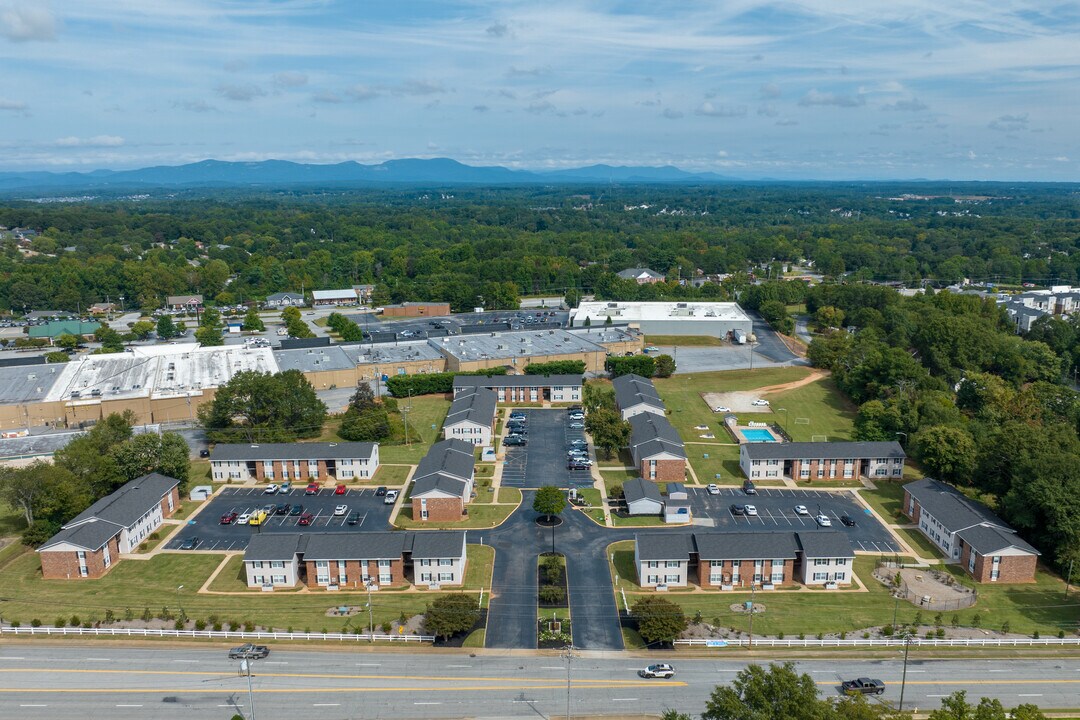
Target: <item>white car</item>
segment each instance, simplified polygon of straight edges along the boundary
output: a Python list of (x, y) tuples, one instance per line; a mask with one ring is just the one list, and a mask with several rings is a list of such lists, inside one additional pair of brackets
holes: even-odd
[(758, 512), (755, 505), (745, 505), (745, 514), (748, 516), (757, 516)]
[(716, 484), (710, 484), (706, 487), (708, 494), (712, 495), (716, 495), (720, 494), (720, 487)]
[(818, 514), (820, 515), (815, 516), (815, 520), (818, 525), (822, 527), (831, 527), (832, 523), (831, 519), (823, 514)]
[(264, 494), (270, 495), (275, 494), (279, 491), (279, 485), (271, 483), (264, 490)]
[(585, 427), (584, 423), (580, 421), (573, 421), (569, 423), (568, 428), (573, 429), (584, 429)]
[(675, 673), (675, 669), (670, 664), (664, 663), (661, 663), (648, 666), (644, 669), (638, 671), (639, 677), (646, 678), (661, 678), (665, 679), (674, 677)]
[(245, 512), (237, 517), (234, 524), (241, 525), (247, 525), (252, 515), (251, 513)]
[(395, 502), (398, 495), (398, 490), (388, 490), (384, 498), (384, 504), (389, 505), (393, 505)]
[(714, 412), (719, 413), (728, 413), (732, 412), (731, 408), (726, 406), (717, 406), (714, 410)]
[(339, 505), (335, 507), (334, 514), (336, 516), (342, 516), (348, 513), (348, 505)]
[(794, 508), (794, 512), (798, 515), (805, 516), (809, 515), (807, 507), (803, 505), (796, 505)]
[(752, 401), (751, 405), (760, 407), (769, 406), (769, 401), (764, 399), (757, 399)]

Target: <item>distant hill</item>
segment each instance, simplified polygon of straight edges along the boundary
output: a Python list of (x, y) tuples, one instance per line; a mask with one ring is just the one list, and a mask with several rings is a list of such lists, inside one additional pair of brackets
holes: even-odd
[(334, 164), (305, 164), (276, 160), (256, 162), (230, 162), (211, 160), (176, 166), (157, 166), (125, 171), (98, 170), (86, 173), (16, 172), (0, 172), (0, 191), (37, 190), (91, 191), (95, 189), (110, 189), (166, 187), (275, 187), (323, 185), (368, 185), (394, 183), (406, 184), (479, 185), (607, 183), (705, 183), (732, 182), (738, 179), (709, 173), (694, 174), (672, 166), (649, 167), (595, 165), (581, 168), (541, 172), (519, 171), (499, 166), (470, 166), (448, 158), (391, 160), (375, 165), (346, 162)]

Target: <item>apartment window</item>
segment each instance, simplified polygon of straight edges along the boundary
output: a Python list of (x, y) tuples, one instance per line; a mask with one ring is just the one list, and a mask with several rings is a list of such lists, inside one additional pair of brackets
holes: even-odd
[(969, 556), (968, 568), (969, 572), (974, 573), (975, 566), (976, 562), (976, 554), (973, 550)]
[(709, 580), (710, 584), (723, 584), (723, 575), (719, 573), (710, 574)]
[(830, 564), (830, 559), (814, 559), (814, 567), (829, 566)]
[(828, 577), (828, 573), (813, 573), (813, 581), (826, 581)]
[(450, 582), (454, 580), (454, 573), (439, 573), (438, 578), (440, 582)]
[(711, 567), (716, 568), (722, 568), (723, 566), (723, 560), (711, 560), (710, 563)]
[(678, 568), (682, 565), (680, 561), (672, 561), (668, 560), (670, 561), (666, 561), (665, 566), (667, 568)]
[(657, 575), (648, 575), (647, 578), (646, 583), (650, 585), (660, 584), (660, 577)]
[(105, 568), (109, 568), (111, 564), (111, 556), (108, 544), (103, 547), (103, 563)]
[(273, 575), (272, 578), (272, 583), (276, 585), (282, 585), (286, 584), (287, 580), (285, 575)]
[(171, 490), (167, 497), (167, 507), (171, 512), (174, 508), (174, 501), (172, 493), (171, 494)]
[(833, 575), (835, 581), (840, 582), (846, 582), (846, 573), (838, 572)]
[(344, 585), (347, 583), (346, 562), (340, 561), (338, 564), (338, 581), (339, 585)]
[(659, 561), (648, 561), (648, 568), (651, 569), (655, 569), (659, 568)]
[(674, 575), (670, 574), (665, 576), (665, 583), (678, 583), (682, 581), (681, 576), (676, 574)]
[(453, 564), (453, 560), (451, 559), (439, 559), (438, 563), (440, 567), (441, 566), (452, 566)]
[(803, 478), (809, 478), (810, 476), (810, 471), (809, 469), (804, 467), (800, 471), (800, 476)]
[(429, 559), (422, 559), (419, 564), (423, 567), (427, 567), (431, 565), (431, 560)]
[(329, 576), (328, 561), (316, 561), (316, 582), (321, 585), (325, 585), (329, 584)]
[(284, 561), (271, 561), (270, 567), (273, 569), (284, 569), (285, 565)]
[(732, 563), (732, 567), (738, 569), (741, 565), (741, 560), (733, 560)]
[(428, 583), (432, 582), (432, 573), (428, 572), (429, 573), (422, 573), (420, 576), (420, 583)]
[(775, 566), (771, 575), (771, 582), (775, 584), (783, 583), (784, 579), (784, 574), (782, 566), (778, 569)]
[(265, 584), (265, 577), (261, 575), (255, 575), (251, 577), (252, 584), (261, 586)]

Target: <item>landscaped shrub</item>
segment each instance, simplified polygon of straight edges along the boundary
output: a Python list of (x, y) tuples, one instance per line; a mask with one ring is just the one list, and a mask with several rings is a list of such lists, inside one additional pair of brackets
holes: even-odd
[(1059, 630), (1056, 636), (1060, 639), (1064, 639), (1065, 635), (1065, 631), (1063, 630)]
[(539, 590), (539, 599), (542, 604), (549, 605), (554, 605), (564, 603), (566, 599), (566, 595), (565, 591), (561, 586), (553, 585), (542, 585)]
[(944, 627), (940, 627), (936, 629), (935, 634), (937, 638), (941, 639), (945, 638), (946, 634)]
[(212, 625), (212, 629), (217, 632), (222, 630), (222, 623), (219, 621), (215, 621)]
[(1040, 633), (1037, 629), (1035, 632), (1034, 630), (1033, 637), (1035, 639), (1039, 639), (1040, 637)]
[(54, 626), (58, 628), (62, 628), (66, 626), (66, 619), (62, 617), (57, 617), (54, 622)]
[(134, 618), (134, 611), (130, 607), (126, 608), (125, 607), (124, 618), (125, 621), (132, 621)]
[(31, 620), (31, 626), (35, 628), (40, 627), (42, 624), (41, 620), (37, 618), (35, 618)]
[(973, 617), (971, 622), (972, 626), (976, 628), (980, 627), (981, 623), (981, 615), (977, 612)]
[(558, 375), (562, 374), (571, 375), (583, 375), (585, 371), (585, 365), (584, 361), (576, 360), (565, 360), (540, 363), (533, 363), (526, 365), (525, 374), (530, 375)]
[(777, 638), (781, 640), (785, 639), (784, 638), (784, 634), (782, 631), (777, 634)]
[(869, 639), (870, 637), (870, 633), (868, 632), (864, 632), (862, 636), (864, 640), (865, 639)]
[(894, 633), (894, 629), (892, 625), (886, 625), (881, 628), (881, 634), (886, 637), (891, 637)]
[(11, 627), (12, 627), (16, 628), (21, 627), (21, 622), (16, 620), (10, 623)]
[(1009, 621), (1005, 621), (1002, 625), (1001, 628), (1001, 632), (1006, 634), (1010, 632), (1011, 627)]
[(255, 629), (255, 623), (249, 620), (244, 621), (244, 630), (247, 632), (253, 632)]
[(115, 612), (111, 609), (106, 609), (105, 614), (105, 624), (112, 624), (115, 620)]
[(416, 396), (430, 394), (445, 394), (453, 391), (453, 380), (456, 375), (481, 375), (489, 377), (506, 374), (506, 368), (493, 368), (478, 372), (446, 373), (433, 373), (414, 375), (396, 375), (389, 378), (386, 382), (387, 387), (394, 397), (401, 398), (411, 395)]
[(200, 619), (195, 621), (195, 629), (198, 631), (204, 631), (207, 626), (207, 621)]
[(78, 615), (73, 615), (68, 623), (73, 627), (78, 627), (82, 624), (80, 619)]
[(382, 623), (381, 628), (384, 634), (389, 634), (392, 629), (392, 625), (389, 621)]

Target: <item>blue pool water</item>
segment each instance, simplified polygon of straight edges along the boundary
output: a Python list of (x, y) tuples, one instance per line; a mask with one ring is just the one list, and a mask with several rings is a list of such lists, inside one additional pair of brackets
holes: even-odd
[(756, 428), (751, 429), (742, 429), (742, 433), (746, 440), (751, 443), (762, 442), (777, 442), (776, 438), (769, 429)]

